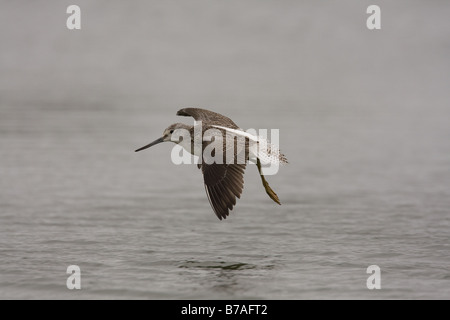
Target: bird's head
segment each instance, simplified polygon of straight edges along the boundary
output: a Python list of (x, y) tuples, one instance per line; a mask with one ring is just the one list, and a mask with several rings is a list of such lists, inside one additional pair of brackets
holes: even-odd
[(182, 129), (187, 130), (189, 131), (191, 127), (187, 125), (180, 123), (175, 123), (166, 128), (163, 133), (162, 137), (159, 138), (149, 144), (142, 147), (134, 151), (137, 152), (146, 149), (162, 142), (172, 141), (173, 142), (178, 143), (179, 140), (172, 140), (172, 136), (176, 130)]

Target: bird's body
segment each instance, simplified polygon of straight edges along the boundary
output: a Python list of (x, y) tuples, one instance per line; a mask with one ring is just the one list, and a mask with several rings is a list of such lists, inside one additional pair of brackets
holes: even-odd
[[(225, 219), (236, 203), (236, 198), (240, 198), (244, 184), (243, 175), (248, 161), (256, 162), (265, 189), (270, 198), (277, 203), (281, 204), (276, 194), (267, 183), (261, 169), (261, 157), (267, 162), (280, 164), (287, 163), (286, 158), (281, 154), (276, 146), (269, 144), (265, 151), (258, 147), (260, 143), (266, 143), (266, 141), (256, 136), (247, 133), (241, 129), (229, 118), (217, 113), (208, 110), (197, 108), (183, 108), (176, 113), (180, 116), (190, 116), (194, 118), (195, 122), (194, 126), (178, 123), (170, 125), (164, 132), (162, 137), (147, 145), (136, 150), (136, 152), (150, 147), (161, 142), (172, 141), (180, 145), (188, 152), (199, 157), (198, 167), (202, 170), (205, 188), (209, 201), (215, 213), (220, 220)], [(184, 139), (173, 139), (177, 133), (184, 132)]]

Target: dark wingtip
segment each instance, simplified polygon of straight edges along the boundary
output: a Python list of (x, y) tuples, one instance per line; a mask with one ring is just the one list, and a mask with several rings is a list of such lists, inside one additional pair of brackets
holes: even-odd
[(273, 193), (273, 195), (270, 195), (269, 193), (270, 198), (279, 205), (281, 205), (281, 203), (276, 193), (271, 189), (271, 190)]
[(178, 116), (190, 116), (185, 112), (185, 108), (178, 110), (176, 114)]

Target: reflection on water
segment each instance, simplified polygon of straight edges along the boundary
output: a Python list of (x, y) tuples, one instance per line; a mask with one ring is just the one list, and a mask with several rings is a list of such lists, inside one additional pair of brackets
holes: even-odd
[(182, 276), (187, 278), (191, 281), (200, 284), (205, 289), (215, 292), (216, 297), (237, 297), (244, 295), (248, 298), (260, 298), (260, 294), (250, 293), (252, 288), (248, 281), (248, 277), (253, 277), (258, 278), (262, 281), (271, 274), (267, 271), (274, 269), (274, 265), (260, 265), (237, 262), (213, 261), (197, 261), (187, 260), (179, 264), (179, 268), (192, 270), (193, 272), (182, 273)]
[(222, 261), (215, 261), (217, 262), (211, 261), (200, 262), (198, 261), (187, 261), (179, 265), (180, 268), (190, 268), (211, 269), (234, 270), (254, 269), (258, 267), (258, 266), (245, 263), (241, 263), (233, 262), (229, 263)]

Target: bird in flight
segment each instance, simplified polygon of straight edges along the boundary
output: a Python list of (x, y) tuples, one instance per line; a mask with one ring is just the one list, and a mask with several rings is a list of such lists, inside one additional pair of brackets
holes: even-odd
[[(195, 122), (194, 126), (181, 123), (172, 124), (164, 130), (162, 137), (136, 150), (136, 152), (146, 149), (162, 142), (172, 141), (182, 146), (185, 150), (199, 158), (198, 168), (202, 170), (207, 197), (215, 214), (220, 220), (225, 219), (236, 204), (236, 198), (240, 198), (244, 183), (243, 175), (248, 161), (256, 163), (262, 183), (268, 196), (275, 202), (282, 205), (277, 195), (271, 188), (263, 175), (261, 162), (278, 165), (287, 163), (286, 157), (280, 153), (278, 147), (265, 141), (264, 138), (249, 134), (237, 126), (231, 119), (218, 113), (198, 108), (184, 108), (177, 112), (177, 116), (189, 116), (194, 118)], [(188, 135), (186, 139), (177, 139), (177, 132), (184, 132)], [(209, 148), (210, 153), (206, 152)]]

